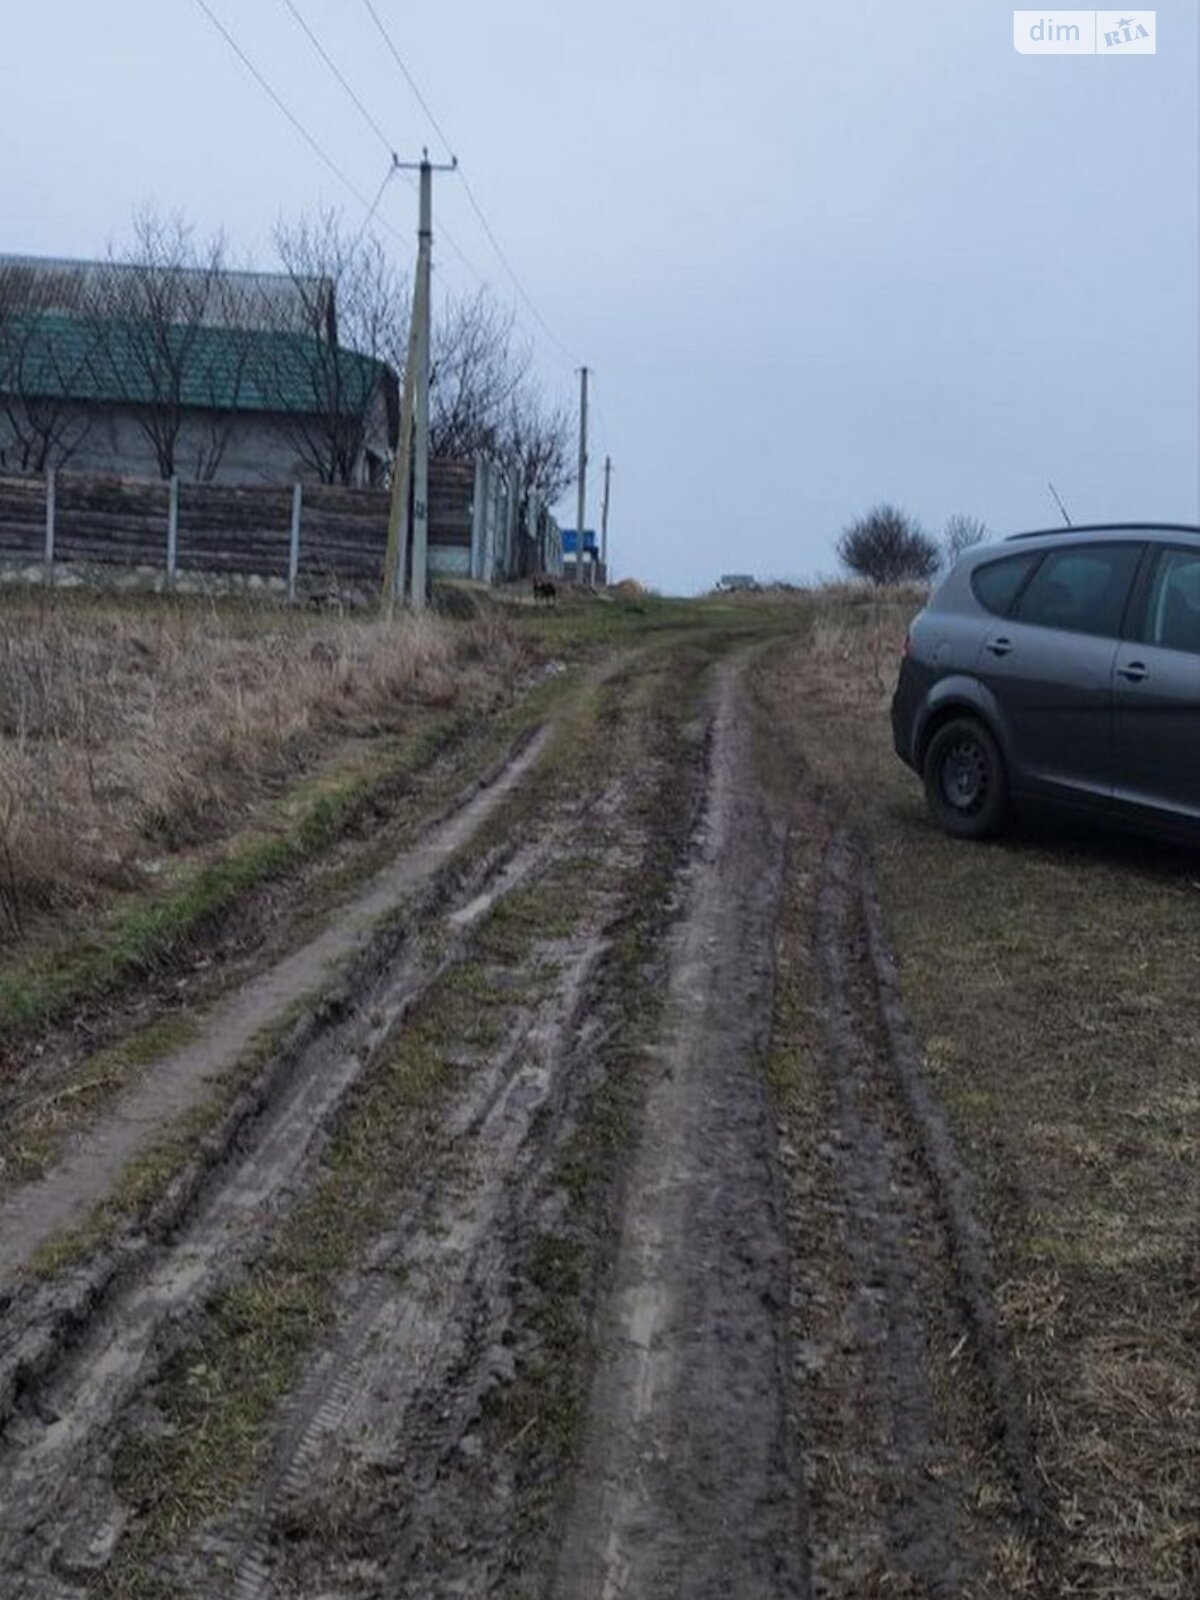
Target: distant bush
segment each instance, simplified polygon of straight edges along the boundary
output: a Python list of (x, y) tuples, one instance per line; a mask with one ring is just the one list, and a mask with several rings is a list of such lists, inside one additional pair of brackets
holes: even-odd
[(879, 585), (929, 580), (942, 564), (938, 544), (906, 512), (885, 504), (876, 507), (843, 530), (837, 545), (838, 558), (851, 573)]
[(956, 513), (947, 520), (943, 536), (943, 549), (946, 566), (952, 566), (964, 552), (989, 538), (991, 532), (983, 519), (964, 513)]

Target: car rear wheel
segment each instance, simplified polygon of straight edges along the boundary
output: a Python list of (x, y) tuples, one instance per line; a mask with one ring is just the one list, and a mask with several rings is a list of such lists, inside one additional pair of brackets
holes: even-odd
[(927, 801), (934, 818), (945, 831), (959, 838), (980, 839), (996, 834), (1003, 827), (1008, 811), (1007, 787), (1002, 756), (993, 737), (979, 721), (964, 717), (948, 722), (936, 731), (925, 754), (924, 779)]

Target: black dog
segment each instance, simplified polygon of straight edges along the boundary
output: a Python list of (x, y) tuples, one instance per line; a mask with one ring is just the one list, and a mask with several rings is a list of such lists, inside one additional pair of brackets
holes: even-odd
[(548, 578), (534, 577), (532, 583), (533, 596), (535, 601), (545, 600), (549, 604), (556, 603), (557, 589), (555, 583)]

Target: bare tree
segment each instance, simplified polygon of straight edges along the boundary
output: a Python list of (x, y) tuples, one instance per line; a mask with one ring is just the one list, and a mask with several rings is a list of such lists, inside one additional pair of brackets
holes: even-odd
[(946, 567), (952, 566), (965, 551), (986, 540), (989, 536), (989, 529), (983, 520), (970, 514), (955, 513), (947, 521), (943, 536), (943, 550)]
[(447, 302), (434, 328), (431, 370), (431, 453), (437, 456), (486, 456), (519, 474), (524, 498), (534, 494), (550, 504), (574, 481), (571, 465), (571, 423), (563, 408), (547, 404), (533, 376), (531, 349), (516, 339), (513, 313), (499, 306), (484, 289), (472, 296)]
[(430, 449), (433, 456), (486, 456), (500, 458), (506, 421), (530, 369), (530, 351), (514, 342), (514, 315), (500, 308), (484, 288), (469, 298), (448, 301), (434, 328), (430, 381)]
[(244, 401), (252, 385), (262, 387), (266, 355), (262, 325), (268, 318), (267, 305), (252, 275), (225, 272), (224, 266), (211, 285), (205, 323), (195, 342), (186, 392), (191, 408), (186, 440), (191, 475), (199, 482), (213, 481), (244, 412)]
[[(148, 207), (135, 215), (132, 244), (120, 260), (113, 256), (93, 277), (88, 291), (89, 311), (95, 327), (94, 359), (101, 368), (104, 390), (128, 407), (134, 423), (149, 444), (162, 478), (173, 476), (180, 467), (181, 443), (189, 413), (215, 399), (217, 385), (226, 399), (241, 381), (246, 362), (229, 360), (229, 340), (214, 341), (209, 331), (229, 313), (222, 303), (225, 250), (219, 236), (200, 249), (193, 242), (191, 230), (179, 216), (164, 217)], [(201, 464), (211, 463), (212, 445), (201, 451)]]
[(80, 447), (91, 428), (91, 412), (78, 404), (78, 387), (88, 365), (91, 335), (87, 327), (76, 328), (59, 314), (74, 296), (66, 294), (58, 276), (22, 262), (0, 265), (0, 412), (7, 426), (0, 450), (0, 465), (16, 467), (20, 472), (41, 473), (65, 463)]
[(271, 377), (281, 435), (323, 483), (353, 483), (372, 436), (389, 437), (395, 402), (396, 376), (402, 368), (409, 317), (409, 292), (406, 280), (393, 268), (376, 240), (346, 233), (336, 212), (277, 226), (275, 245), (294, 292), (291, 305), (279, 311)]
[(572, 453), (572, 423), (563, 407), (547, 405), (535, 384), (525, 381), (511, 398), (501, 431), (499, 454), (505, 464), (519, 473), (524, 495), (535, 494), (547, 505), (552, 505), (575, 481)]
[(904, 511), (883, 503), (847, 527), (838, 540), (837, 553), (844, 566), (854, 574), (877, 584), (929, 580), (941, 565), (937, 543)]

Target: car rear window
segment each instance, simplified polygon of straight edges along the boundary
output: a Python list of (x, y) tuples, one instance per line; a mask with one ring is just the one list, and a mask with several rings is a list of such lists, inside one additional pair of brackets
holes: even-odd
[(1142, 549), (1139, 544), (1108, 544), (1089, 546), (1071, 546), (1049, 551), (1020, 598), (1016, 614), (1022, 622), (1061, 630), (1115, 638), (1119, 636), (1123, 615)]
[(981, 565), (971, 574), (971, 586), (976, 598), (985, 609), (996, 614), (1007, 615), (1026, 577), (1039, 558), (1039, 553), (1034, 552), (1008, 557)]

